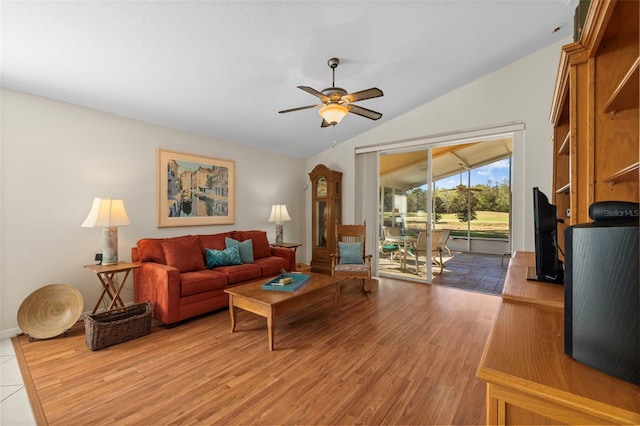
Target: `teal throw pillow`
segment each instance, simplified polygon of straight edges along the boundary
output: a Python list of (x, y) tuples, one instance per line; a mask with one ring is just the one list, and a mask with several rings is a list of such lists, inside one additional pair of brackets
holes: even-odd
[(225, 236), (225, 244), (227, 248), (234, 246), (238, 246), (240, 258), (243, 264), (250, 263), (254, 263), (253, 247), (253, 243), (251, 239), (240, 242), (234, 239)]
[(338, 242), (339, 247), (340, 259), (339, 264), (365, 264), (362, 256), (362, 242), (350, 243)]
[(206, 267), (210, 269), (221, 266), (237, 265), (242, 264), (242, 262), (239, 254), (239, 250), (237, 246), (233, 246), (224, 250), (205, 249), (206, 261)]

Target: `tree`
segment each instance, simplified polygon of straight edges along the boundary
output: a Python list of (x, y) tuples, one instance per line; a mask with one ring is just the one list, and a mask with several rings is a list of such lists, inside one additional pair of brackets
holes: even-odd
[(425, 190), (420, 187), (416, 187), (406, 192), (407, 200), (407, 210), (410, 212), (416, 212), (420, 210), (424, 211), (426, 210), (427, 194), (426, 190)]
[(475, 186), (475, 188), (483, 190), (476, 193), (477, 198), (478, 200), (477, 209), (483, 211), (505, 212), (509, 212), (510, 204), (509, 202), (510, 198), (510, 190), (508, 180), (504, 178), (501, 182), (493, 184), (490, 179), (486, 184), (480, 184)]
[(449, 206), (451, 211), (456, 213), (456, 216), (460, 222), (465, 222), (477, 219), (476, 209), (477, 207), (478, 201), (473, 191), (467, 190), (463, 190), (461, 191), (457, 190), (455, 191), (450, 191), (454, 193)]
[(446, 207), (445, 202), (441, 196), (433, 194), (435, 195), (433, 196), (434, 202), (434, 209), (435, 223), (438, 223), (441, 219), (443, 214), (446, 213)]

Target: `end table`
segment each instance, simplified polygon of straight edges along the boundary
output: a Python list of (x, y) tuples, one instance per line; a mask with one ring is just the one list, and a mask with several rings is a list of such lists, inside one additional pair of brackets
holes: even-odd
[(279, 242), (281, 243), (278, 243), (270, 244), (275, 247), (282, 247), (286, 248), (291, 249), (294, 251), (294, 255), (295, 254), (298, 247), (302, 246), (303, 245), (299, 243)]
[[(131, 270), (135, 269), (139, 267), (139, 263), (119, 262), (117, 264), (111, 265), (85, 265), (84, 268), (91, 270), (96, 274), (101, 283), (103, 290), (92, 312), (94, 315), (105, 296), (111, 299), (108, 310), (124, 307), (125, 305), (120, 296), (122, 290)], [(118, 273), (125, 273), (119, 282), (115, 279)]]

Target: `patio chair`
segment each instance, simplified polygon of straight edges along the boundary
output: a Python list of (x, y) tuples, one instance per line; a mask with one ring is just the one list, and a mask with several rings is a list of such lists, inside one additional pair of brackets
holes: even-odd
[(401, 236), (401, 231), (399, 227), (387, 226), (383, 226), (383, 230), (385, 239), (392, 237), (397, 237)]
[(394, 255), (400, 251), (400, 247), (396, 244), (389, 243), (385, 243), (382, 239), (379, 246), (379, 250), (381, 254), (385, 255), (389, 254), (389, 263), (393, 265), (394, 259)]
[(450, 235), (451, 230), (449, 229), (443, 229), (441, 234), (438, 246), (438, 250), (442, 253), (445, 249), (447, 251), (449, 256), (451, 256), (451, 252), (449, 248), (448, 248), (446, 244)]
[[(426, 265), (427, 243), (427, 236), (426, 231), (421, 231), (418, 236), (414, 247), (409, 249), (408, 253), (415, 258), (416, 264), (416, 273), (419, 273), (419, 256), (425, 256), (425, 263)], [(439, 249), (439, 245), (442, 239), (443, 231), (439, 230), (431, 230), (432, 243), (431, 247), (432, 253), (432, 260), (436, 265), (440, 266), (440, 274), (442, 274), (443, 270), (442, 250)]]
[(366, 255), (366, 222), (362, 225), (354, 225), (336, 224), (335, 230), (336, 242), (335, 252), (331, 255), (331, 276), (346, 279), (358, 279), (363, 293), (367, 294), (371, 293), (371, 255)]
[[(444, 273), (443, 272), (444, 266), (442, 255), (450, 230), (433, 230), (432, 233), (432, 261), (440, 267), (440, 274)], [(446, 236), (444, 235), (446, 231)]]
[(384, 238), (380, 245), (380, 253), (385, 254), (390, 254), (390, 263), (393, 263), (394, 255), (400, 251), (400, 246), (395, 242), (387, 240), (388, 238), (401, 235), (400, 228), (396, 227), (387, 226), (383, 226)]

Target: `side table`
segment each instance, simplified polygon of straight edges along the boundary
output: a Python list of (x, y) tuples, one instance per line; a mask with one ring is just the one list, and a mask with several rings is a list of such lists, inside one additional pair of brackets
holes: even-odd
[[(281, 243), (275, 243), (270, 245), (276, 247), (281, 247), (290, 249), (294, 251), (294, 259), (295, 257), (297, 248), (303, 245), (301, 243), (279, 242)], [(305, 266), (309, 266), (302, 263), (296, 263), (296, 271), (299, 272), (307, 272), (311, 270), (311, 268), (309, 267), (305, 268)]]
[(298, 247), (302, 246), (303, 245), (299, 243), (279, 242), (281, 243), (278, 243), (270, 244), (275, 247), (281, 247), (288, 248), (293, 250), (295, 254)]
[[(94, 315), (106, 295), (111, 301), (107, 310), (124, 307), (125, 305), (120, 296), (120, 294), (131, 271), (139, 267), (139, 263), (119, 262), (117, 264), (111, 265), (85, 265), (84, 268), (91, 270), (96, 274), (101, 283), (103, 290), (92, 312)], [(116, 278), (118, 273), (125, 273), (118, 284)]]

